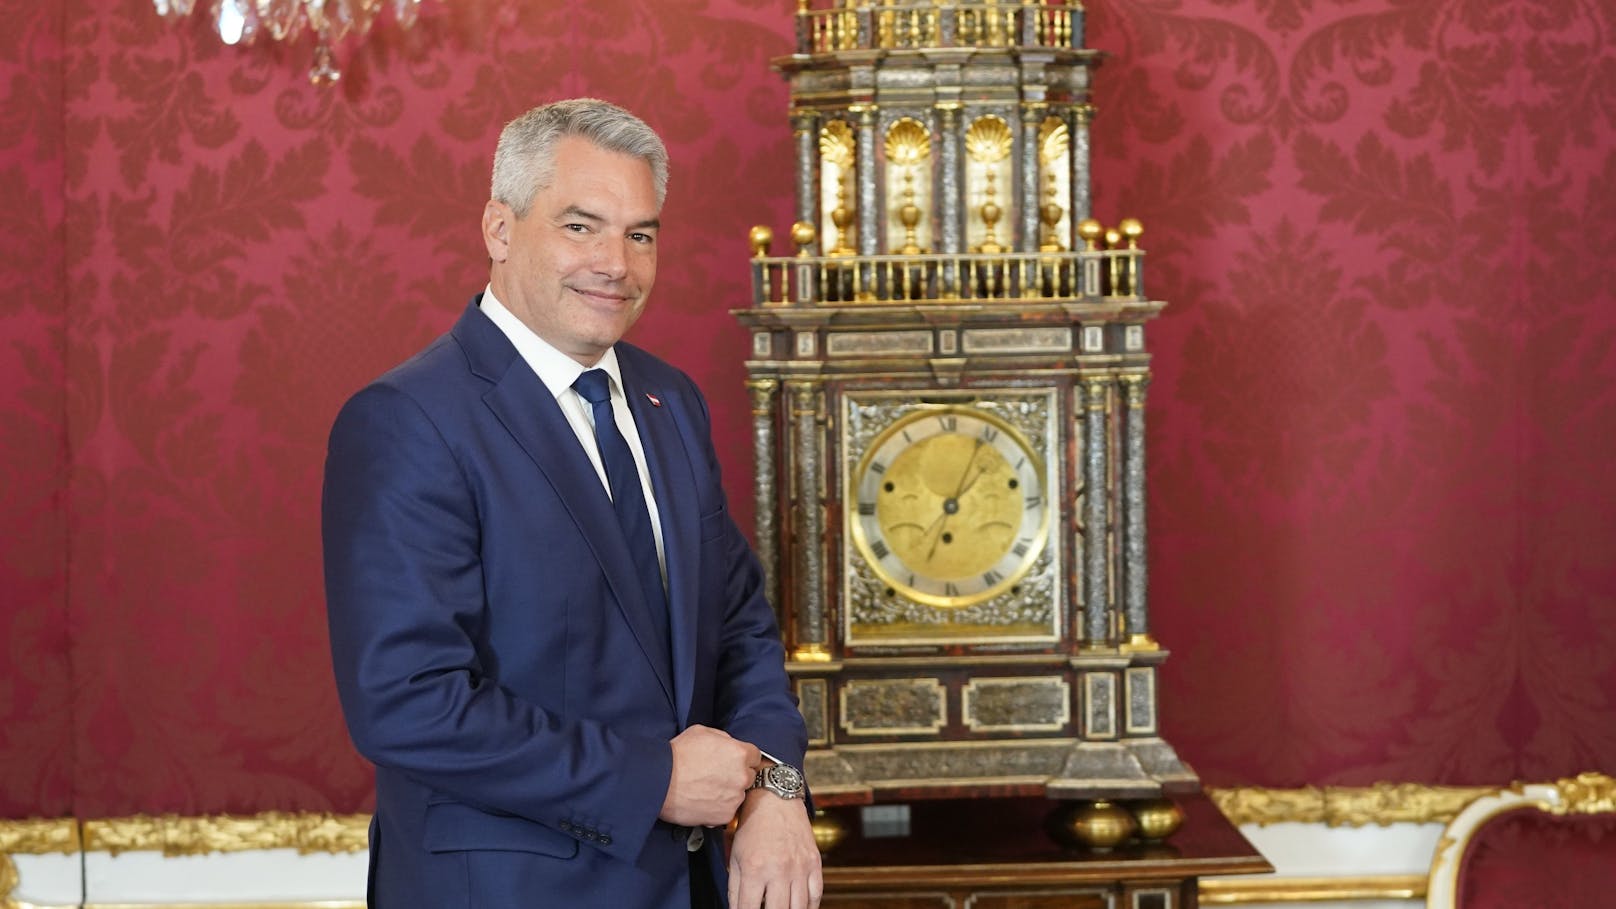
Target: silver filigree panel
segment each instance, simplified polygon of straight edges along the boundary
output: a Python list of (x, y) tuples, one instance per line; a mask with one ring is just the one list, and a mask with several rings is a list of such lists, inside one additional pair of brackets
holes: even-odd
[(1088, 739), (1107, 739), (1116, 737), (1116, 697), (1117, 677), (1109, 672), (1089, 672), (1083, 674), (1083, 709), (1085, 717), (1084, 737)]
[(1155, 693), (1155, 670), (1151, 667), (1136, 667), (1126, 670), (1126, 684), (1128, 703), (1126, 730), (1129, 734), (1154, 734), (1157, 730), (1155, 711), (1156, 698)]
[(854, 680), (845, 682), (841, 690), (841, 727), (852, 735), (935, 734), (946, 724), (946, 688), (934, 678)]
[(970, 329), (963, 332), (963, 350), (969, 354), (1004, 353), (1065, 353), (1072, 349), (1073, 337), (1071, 327), (1048, 327), (1044, 328)]
[(928, 330), (905, 331), (837, 332), (829, 335), (826, 342), (827, 354), (833, 357), (874, 356), (914, 354), (931, 354), (933, 350), (933, 333)]
[(972, 678), (962, 688), (962, 715), (965, 725), (974, 732), (1048, 732), (1064, 730), (1070, 719), (1070, 688), (1065, 678), (1058, 676), (1003, 678)]
[(827, 713), (828, 703), (828, 682), (824, 679), (801, 679), (796, 682), (799, 701), (799, 709), (804, 719), (810, 745), (824, 745), (829, 743), (829, 725)]

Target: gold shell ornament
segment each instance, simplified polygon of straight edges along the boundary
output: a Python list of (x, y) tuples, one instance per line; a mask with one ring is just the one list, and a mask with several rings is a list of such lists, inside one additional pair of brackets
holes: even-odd
[(848, 123), (842, 120), (832, 120), (821, 129), (819, 143), (821, 156), (825, 161), (844, 169), (852, 168), (854, 161), (854, 154), (856, 145), (854, 133)]
[(914, 166), (929, 158), (930, 144), (929, 132), (919, 121), (905, 116), (892, 125), (887, 132), (885, 146), (886, 157), (890, 162), (902, 166)]
[(982, 163), (995, 163), (1002, 160), (1008, 155), (1012, 142), (1011, 131), (1006, 121), (996, 115), (986, 115), (973, 122), (966, 135), (967, 152), (972, 160)]

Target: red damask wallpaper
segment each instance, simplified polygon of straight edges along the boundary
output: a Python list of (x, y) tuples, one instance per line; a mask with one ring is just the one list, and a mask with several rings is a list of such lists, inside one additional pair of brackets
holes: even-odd
[[(748, 302), (745, 233), (752, 223), (788, 226), (793, 182), (785, 87), (766, 61), (789, 50), (793, 0), (600, 0), (587, 4), (477, 0), (402, 35), (385, 26), (330, 90), (306, 81), (308, 46), (222, 48), (200, 22), (164, 23), (142, 0), (0, 1), (0, 546), (0, 816), (367, 808), (370, 775), (347, 742), (329, 679), (320, 584), (317, 505), (325, 432), (342, 399), (446, 327), (487, 275), (476, 232), (493, 142), (502, 122), (541, 101), (587, 92), (629, 105), (664, 132), (675, 160), (658, 292), (635, 337), (690, 371), (711, 395), (734, 509), (749, 523), (751, 470), (742, 332), (727, 311)], [(1089, 43), (1112, 54), (1099, 73), (1094, 168), (1098, 215), (1144, 219), (1152, 293), (1172, 304), (1152, 330), (1158, 376), (1150, 391), (1151, 549), (1155, 632), (1174, 652), (1161, 687), (1167, 736), (1211, 784), (1491, 783), (1616, 767), (1616, 246), (1616, 13), (1597, 0), (1093, 0)]]

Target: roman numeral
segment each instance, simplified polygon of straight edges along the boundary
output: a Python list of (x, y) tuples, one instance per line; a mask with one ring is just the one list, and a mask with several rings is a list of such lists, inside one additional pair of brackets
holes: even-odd
[(884, 473), (886, 466), (878, 461), (872, 461), (869, 470), (874, 473), (879, 474)]
[(981, 437), (984, 441), (991, 443), (1000, 435), (999, 431), (994, 427), (985, 425), (982, 430)]
[(874, 516), (876, 508), (874, 503), (868, 502), (860, 502), (858, 505), (858, 514), (862, 516)]
[(885, 560), (890, 551), (884, 541), (879, 539), (870, 541), (870, 546), (871, 552), (875, 555), (878, 560)]
[(1002, 580), (1002, 576), (993, 570), (988, 570), (982, 575), (984, 584), (990, 587)]
[(1025, 501), (1024, 507), (1027, 511), (1041, 506), (1042, 500), (1040, 496), (1033, 495), (1035, 496), (1028, 496)]
[(945, 595), (950, 597), (959, 596), (959, 591), (956, 585), (950, 581), (944, 584), (945, 590)]
[(943, 431), (948, 432), (955, 432), (957, 428), (957, 417), (950, 415), (940, 415), (939, 418)]
[(1018, 540), (1012, 548), (1012, 552), (1018, 557), (1024, 557), (1030, 550), (1031, 540)]

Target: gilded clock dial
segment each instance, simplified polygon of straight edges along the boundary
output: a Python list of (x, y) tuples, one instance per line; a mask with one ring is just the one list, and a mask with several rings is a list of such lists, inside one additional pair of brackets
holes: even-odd
[(983, 601), (1012, 587), (1034, 563), (1046, 539), (1049, 510), (1043, 483), (1043, 465), (1020, 434), (1002, 420), (968, 406), (918, 410), (895, 423), (875, 441), (856, 471), (856, 509), (852, 523), (855, 542), (870, 565), (898, 593), (931, 606), (962, 607)]

